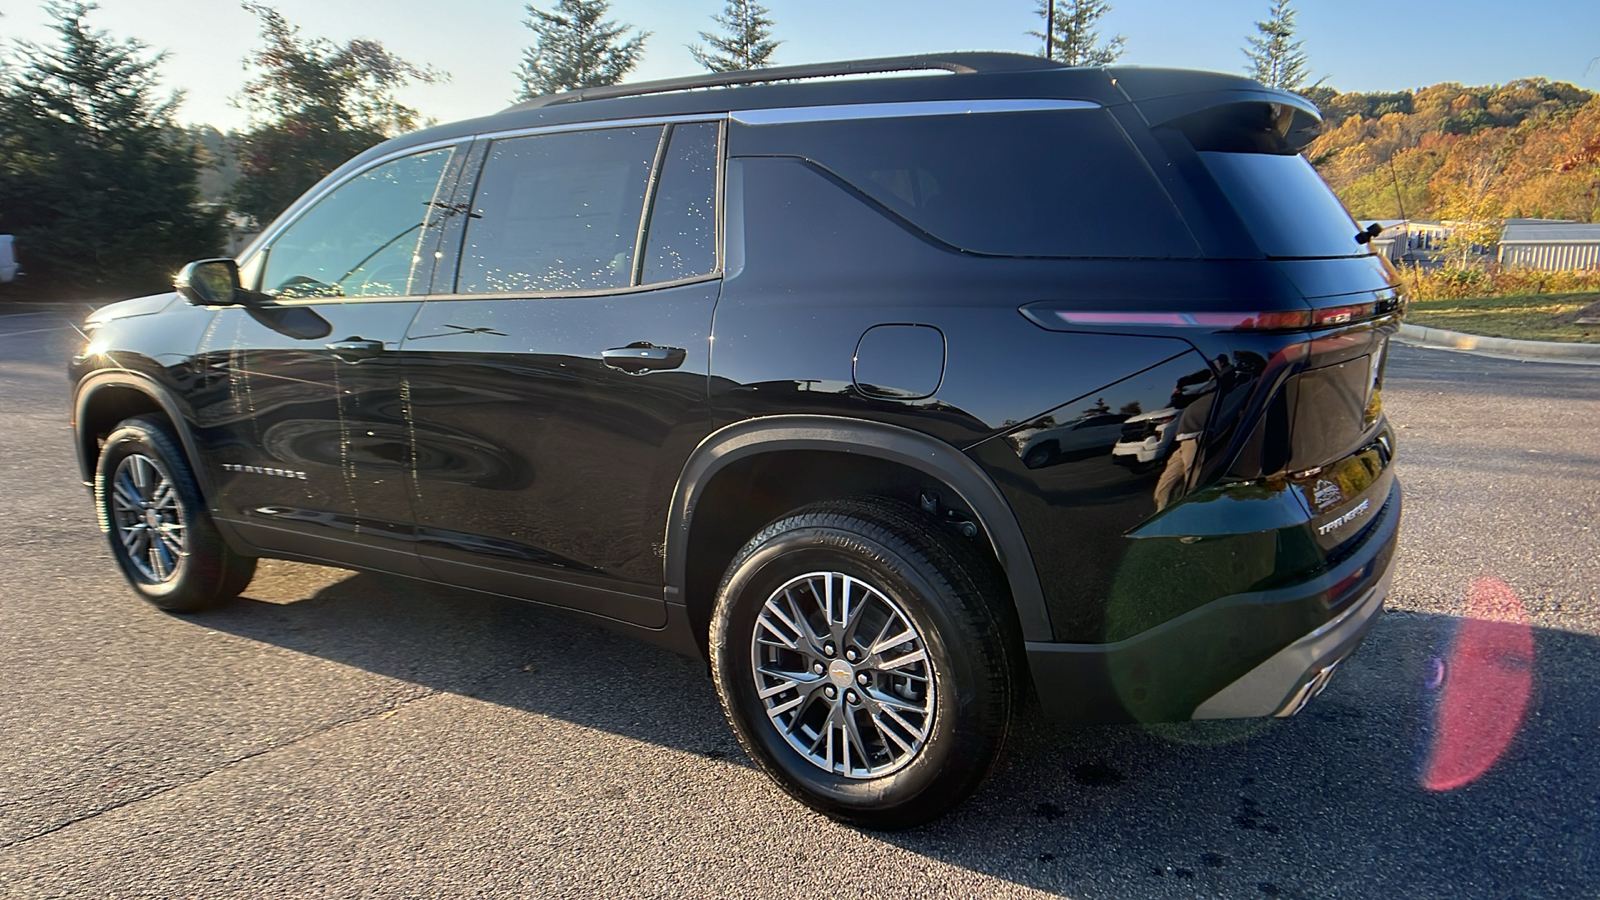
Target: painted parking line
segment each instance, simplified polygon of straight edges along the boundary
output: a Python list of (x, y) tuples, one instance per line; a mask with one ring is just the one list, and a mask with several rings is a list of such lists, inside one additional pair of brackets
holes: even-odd
[(15, 337), (65, 330), (68, 326), (63, 325), (51, 328), (37, 329), (27, 331), (15, 332), (8, 332), (0, 331), (0, 338)]

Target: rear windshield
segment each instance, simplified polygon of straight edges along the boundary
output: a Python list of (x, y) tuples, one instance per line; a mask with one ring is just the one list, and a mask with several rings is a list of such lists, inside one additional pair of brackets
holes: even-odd
[(1360, 228), (1306, 159), (1297, 154), (1288, 155), (1205, 151), (1197, 154), (1230, 201), (1263, 253), (1269, 257), (1284, 258), (1361, 256), (1370, 251), (1354, 239)]
[(912, 117), (745, 126), (733, 134), (732, 156), (774, 155), (803, 157), (823, 167), (931, 235), (966, 251), (1003, 256), (1150, 258), (1195, 257), (1199, 251), (1163, 187), (1112, 118), (1101, 109)]

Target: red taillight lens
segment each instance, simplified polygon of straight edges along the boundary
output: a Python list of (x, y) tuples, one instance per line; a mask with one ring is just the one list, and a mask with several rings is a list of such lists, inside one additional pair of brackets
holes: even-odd
[(1263, 331), (1304, 330), (1312, 325), (1312, 313), (1308, 310), (1240, 313), (1236, 312), (1215, 313), (1115, 312), (1057, 310), (1056, 315), (1063, 321), (1072, 325), (1155, 326), (1202, 328), (1214, 330)]
[(1293, 331), (1334, 327), (1372, 318), (1378, 313), (1378, 304), (1371, 302), (1318, 309), (1260, 312), (1206, 312), (1186, 313), (1164, 312), (1078, 311), (1057, 310), (1054, 314), (1067, 324), (1109, 326), (1158, 326), (1207, 329), (1221, 331)]
[(1312, 317), (1313, 327), (1330, 327), (1349, 323), (1373, 317), (1376, 313), (1377, 303), (1360, 304), (1325, 308), (1314, 310)]

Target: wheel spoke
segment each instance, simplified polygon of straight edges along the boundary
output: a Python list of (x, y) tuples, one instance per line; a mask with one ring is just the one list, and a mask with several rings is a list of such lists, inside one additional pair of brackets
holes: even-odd
[(130, 476), (124, 472), (113, 479), (113, 498), (131, 509), (141, 509), (143, 502)]
[(146, 526), (141, 523), (118, 529), (118, 536), (130, 555), (137, 554), (141, 537), (147, 537)]
[[(903, 630), (891, 637), (884, 638), (881, 634), (868, 651), (869, 655), (875, 655), (899, 645), (907, 643), (915, 639), (915, 632), (911, 630), (908, 625)], [(885, 626), (886, 632), (895, 620), (891, 619)]]
[(166, 551), (159, 541), (151, 541), (147, 555), (153, 572), (158, 580), (164, 581), (171, 572), (166, 558)]
[(917, 649), (890, 660), (885, 660), (876, 667), (883, 671), (890, 671), (928, 660), (925, 650)]
[(891, 741), (900, 748), (903, 753), (914, 753), (914, 747), (901, 738), (897, 730), (886, 725), (877, 713), (872, 713), (870, 718), (881, 737), (887, 738), (886, 742)]
[(859, 727), (855, 716), (847, 708), (842, 714), (843, 726), (845, 755), (846, 759), (843, 774), (850, 775), (851, 771), (848, 759), (850, 748), (854, 748), (862, 768), (868, 770), (872, 768), (871, 760), (866, 748), (866, 743), (859, 731)]

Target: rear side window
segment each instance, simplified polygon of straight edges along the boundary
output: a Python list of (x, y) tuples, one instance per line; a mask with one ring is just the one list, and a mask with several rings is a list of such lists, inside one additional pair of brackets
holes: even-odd
[(1101, 109), (891, 118), (741, 127), (735, 138), (734, 155), (802, 156), (825, 168), (934, 237), (967, 251), (1007, 256), (1147, 258), (1195, 257), (1199, 251), (1161, 184), (1109, 114)]
[(1272, 258), (1365, 256), (1369, 251), (1354, 239), (1360, 228), (1307, 160), (1297, 154), (1283, 155), (1260, 153), (1202, 151), (1197, 154), (1243, 221), (1261, 251)]
[(651, 284), (709, 274), (716, 268), (716, 187), (719, 127), (715, 122), (674, 125), (656, 190), (649, 225), (641, 283)]
[(628, 287), (632, 282), (635, 252), (649, 179), (662, 136), (661, 126), (547, 134), (498, 140), (491, 145), (476, 190), (461, 257), (457, 289), (461, 293), (527, 293)]

